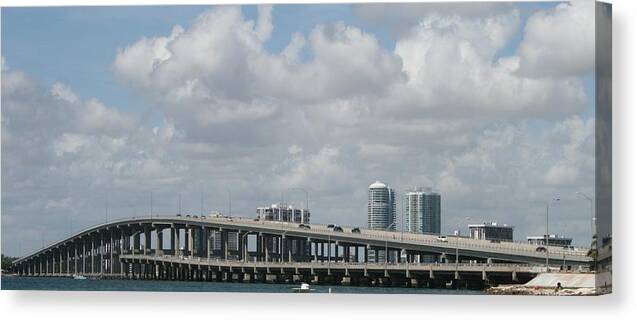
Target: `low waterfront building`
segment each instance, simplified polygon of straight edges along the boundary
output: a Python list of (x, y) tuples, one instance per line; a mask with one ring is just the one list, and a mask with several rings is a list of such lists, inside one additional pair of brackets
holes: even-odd
[(499, 224), (496, 222), (489, 222), (491, 223), (473, 224), (468, 225), (470, 232), (470, 238), (480, 240), (508, 241), (513, 241), (513, 231), (514, 227), (506, 224)]
[(296, 208), (292, 205), (284, 203), (277, 203), (267, 207), (258, 207), (256, 211), (258, 221), (259, 220), (290, 222), (301, 223), (306, 224), (310, 223), (310, 213), (308, 209), (302, 209)]
[(527, 243), (535, 245), (546, 245), (547, 240), (548, 238), (548, 245), (555, 246), (571, 246), (572, 238), (570, 238), (553, 234), (550, 234), (547, 239), (546, 235), (540, 236), (527, 236)]

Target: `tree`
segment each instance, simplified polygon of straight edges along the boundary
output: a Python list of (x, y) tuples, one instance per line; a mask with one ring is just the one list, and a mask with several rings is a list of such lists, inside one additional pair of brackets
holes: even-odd
[(1, 257), (1, 269), (4, 271), (11, 271), (13, 268), (13, 261), (14, 261), (18, 258), (6, 256), (2, 254)]

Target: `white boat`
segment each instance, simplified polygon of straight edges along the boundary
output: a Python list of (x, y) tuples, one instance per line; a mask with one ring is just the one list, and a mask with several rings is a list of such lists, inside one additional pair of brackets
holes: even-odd
[(301, 283), (301, 287), (299, 288), (293, 288), (293, 291), (297, 293), (308, 293), (312, 291), (315, 291), (315, 289), (311, 289), (309, 284), (305, 283)]
[(84, 276), (75, 274), (73, 275), (73, 279), (78, 280), (84, 280), (88, 279)]

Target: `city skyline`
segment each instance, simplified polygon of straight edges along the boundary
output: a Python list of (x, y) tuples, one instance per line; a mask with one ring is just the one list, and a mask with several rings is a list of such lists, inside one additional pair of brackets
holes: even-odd
[(432, 186), (442, 194), (442, 234), (461, 228), (467, 234), (467, 223), (495, 221), (516, 225), (516, 239), (544, 234), (546, 203), (557, 196), (563, 201), (551, 207), (551, 233), (573, 237), (574, 245), (590, 244), (591, 214), (588, 201), (575, 192), (595, 196), (595, 98), (592, 2), (548, 3), (413, 4), (352, 4), (322, 5), (17, 8), (2, 8), (2, 241), (5, 254), (20, 255), (84, 227), (112, 219), (144, 215), (151, 211), (157, 214), (176, 214), (181, 203), (182, 212), (225, 211), (232, 200), (232, 215), (252, 217), (257, 206), (285, 202), (303, 206), (308, 198), (313, 222), (366, 227), (367, 186), (378, 179), (390, 185), (400, 194), (412, 186)]

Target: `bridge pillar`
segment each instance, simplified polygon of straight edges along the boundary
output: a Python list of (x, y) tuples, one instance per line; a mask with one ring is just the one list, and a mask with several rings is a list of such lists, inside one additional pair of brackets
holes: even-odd
[(248, 244), (249, 246), (249, 242), (248, 238), (250, 237), (250, 232), (246, 232), (245, 239), (243, 245), (243, 258), (245, 262), (248, 262), (249, 260), (250, 255), (249, 254), (249, 249)]
[(334, 262), (338, 262), (339, 250), (340, 246), (338, 241), (335, 241), (334, 244)]
[(176, 227), (173, 229), (175, 233), (175, 237), (173, 240), (176, 255), (181, 256), (179, 255), (183, 255), (182, 251), (181, 250), (181, 243), (180, 245), (181, 239), (181, 229), (178, 227)]
[(209, 260), (211, 255), (210, 255), (212, 247), (211, 244), (211, 231), (209, 228), (205, 227), (203, 227), (203, 237), (205, 240), (204, 249), (205, 253), (205, 257)]
[(282, 254), (282, 240), (281, 236), (277, 235), (273, 235), (275, 236), (272, 236), (273, 246), (273, 250), (272, 252), (274, 253), (273, 260), (276, 262), (282, 262), (283, 257)]
[(59, 271), (59, 275), (61, 276), (63, 272), (63, 246), (61, 246), (58, 248), (59, 262), (59, 268), (58, 266)]
[(92, 237), (91, 238), (91, 255), (90, 253), (91, 259), (91, 274), (95, 274), (96, 273), (95, 268), (95, 240), (94, 236)]
[(228, 241), (229, 235), (227, 230), (223, 230), (221, 231), (221, 235), (223, 250), (223, 256), (224, 260), (228, 260)]
[(110, 238), (108, 248), (109, 246), (109, 267), (108, 271), (111, 276), (115, 273), (114, 269), (115, 264), (114, 255), (115, 257), (114, 250), (114, 242), (115, 244), (113, 233), (114, 235), (114, 231), (112, 228), (110, 231)]
[(157, 227), (156, 232), (156, 246), (155, 255), (160, 256), (158, 255), (163, 255), (163, 230), (161, 227)]
[(144, 237), (143, 250), (143, 254), (145, 255), (149, 255), (151, 251), (151, 231), (150, 226), (144, 226), (143, 229)]
[(293, 239), (289, 238), (287, 238), (287, 246), (288, 258), (288, 262), (292, 262), (292, 247)]
[(104, 274), (104, 258), (105, 252), (104, 235), (100, 233), (99, 232), (98, 236), (100, 240), (100, 245), (98, 249), (99, 257), (100, 267), (99, 271), (101, 275)]
[(71, 252), (70, 247), (69, 245), (65, 245), (67, 246), (65, 247), (67, 256), (66, 257), (66, 269), (65, 273), (68, 275), (70, 275), (71, 257)]
[(191, 227), (189, 227), (187, 225), (186, 229), (185, 233), (186, 233), (187, 244), (186, 248), (188, 256), (193, 257), (195, 253), (194, 252), (194, 229)]
[(269, 247), (267, 243), (267, 236), (263, 235), (261, 236), (262, 240), (262, 244), (264, 248), (264, 256), (265, 262), (269, 262)]
[(141, 232), (139, 231), (134, 231), (133, 236), (133, 254), (138, 254), (140, 253), (141, 241)]

